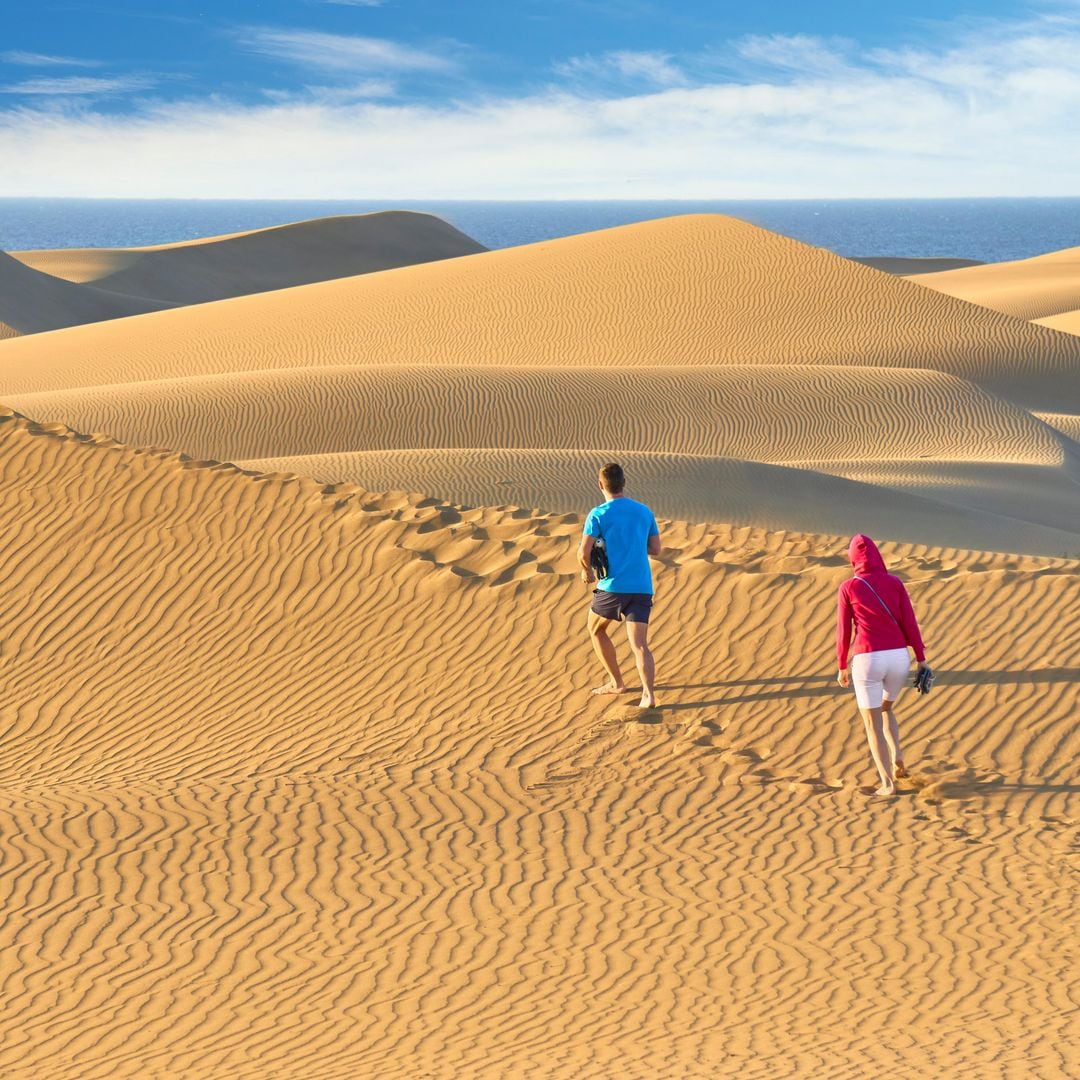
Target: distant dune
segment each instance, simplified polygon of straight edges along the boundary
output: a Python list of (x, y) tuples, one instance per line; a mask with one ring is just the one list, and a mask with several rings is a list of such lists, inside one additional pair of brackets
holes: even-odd
[(438, 447), (628, 447), (662, 453), (705, 453), (772, 461), (877, 460), (1001, 461), (1058, 466), (1069, 457), (1066, 441), (1028, 413), (954, 377), (937, 372), (834, 367), (606, 368), (582, 371), (573, 368), (411, 367), (399, 365), (273, 370), (32, 394), (3, 392), (6, 399), (37, 419), (56, 421), (67, 415), (83, 430), (101, 430), (130, 443), (182, 446), (193, 455), (227, 460), (288, 454), (378, 449)]
[(1036, 323), (1058, 331), (1080, 336), (1080, 308), (1074, 310), (1070, 310), (1054, 315), (1032, 320)]
[(437, 262), (161, 313), (149, 324), (93, 326), (8, 344), (0, 354), (0, 394), (273, 369), (367, 364), (609, 367), (762, 364), (936, 369), (963, 377), (1029, 408), (1080, 413), (1080, 340), (960, 301), (733, 219), (699, 215), (653, 221), (461, 259)]
[(0, 339), (11, 339), (21, 335), (31, 335), (62, 328), (162, 310), (171, 304), (121, 295), (87, 285), (76, 285), (30, 268), (8, 254), (0, 252)]
[(254, 231), (154, 247), (119, 249), (65, 249), (14, 252), (14, 257), (39, 270), (74, 282), (91, 283), (115, 292), (175, 304), (190, 305), (482, 252), (487, 249), (438, 217), (410, 211), (388, 211), (369, 214), (324, 218)]
[[(198, 458), (225, 461), (369, 451), (526, 448), (541, 451), (607, 447), (608, 456), (625, 456), (625, 450), (654, 455), (654, 469), (684, 454), (791, 465), (906, 489), (969, 508), (1071, 533), (1071, 538), (1021, 528), (1009, 539), (998, 521), (993, 544), (977, 515), (942, 515), (935, 530), (933, 515), (920, 514), (889, 534), (939, 543), (974, 544), (1029, 551), (1032, 536), (1050, 544), (1035, 551), (1080, 554), (1080, 524), (1071, 508), (1080, 503), (1080, 447), (1028, 413), (947, 374), (843, 367), (577, 368), (408, 367), (397, 365), (263, 371), (6, 396), (10, 404), (42, 421), (62, 421), (141, 445), (180, 446)], [(782, 502), (761, 489), (757, 522), (783, 528), (824, 529), (829, 521), (855, 523), (864, 512), (865, 490), (833, 484), (827, 513), (819, 517), (785, 516)], [(714, 474), (704, 499), (671, 475), (666, 502), (668, 516), (694, 521), (707, 506), (707, 520), (730, 521), (721, 474)], [(472, 471), (463, 465), (456, 484), (452, 454), (439, 457), (444, 477), (426, 485), (411, 471), (411, 487), (468, 502)], [(598, 462), (570, 456), (560, 498), (534, 504), (556, 510), (579, 498)], [(341, 476), (378, 488), (351, 468)], [(871, 501), (883, 506), (891, 496), (881, 494)], [(825, 482), (817, 477), (807, 480), (811, 489)], [(902, 519), (900, 511), (881, 521)]]
[(1080, 248), (1071, 248), (1027, 259), (989, 264), (929, 274), (920, 274), (912, 279), (921, 285), (981, 306), (1028, 320), (1041, 320), (1080, 309)]
[[(595, 677), (582, 623), (588, 595), (573, 562), (582, 515), (460, 508), (435, 499), (210, 466), (22, 420), (0, 412), (0, 638), (5, 672), (0, 770), (0, 949), (5, 956), (0, 1071), (14, 1077), (461, 1077), (569, 1080), (876, 1075), (903, 1069), (910, 1076), (1065, 1076), (1075, 886), (1065, 871), (1075, 839), (1076, 642), (1080, 633), (1080, 562), (884, 543), (886, 559), (908, 581), (940, 679), (929, 699), (900, 701), (910, 780), (893, 802), (867, 800), (868, 758), (853, 703), (831, 674), (835, 588), (846, 575), (843, 537), (665, 522), (652, 641), (660, 664), (661, 710), (650, 714), (588, 694)], [(798, 497), (784, 471), (733, 464), (715, 478), (778, 499)], [(520, 464), (542, 489), (561, 461), (535, 454)], [(664, 461), (629, 460), (647, 483), (662, 482)], [(824, 478), (803, 497), (833, 499), (848, 485)], [(506, 457), (475, 459), (481, 469), (504, 471)], [(895, 513), (928, 511), (900, 494)]]

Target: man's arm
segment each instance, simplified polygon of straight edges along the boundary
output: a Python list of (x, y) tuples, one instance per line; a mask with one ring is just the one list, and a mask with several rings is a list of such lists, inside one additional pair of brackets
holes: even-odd
[(661, 551), (661, 542), (659, 534), (653, 534), (648, 537), (647, 547), (648, 555), (653, 558), (659, 558)]
[(594, 582), (595, 578), (590, 562), (590, 556), (595, 543), (595, 537), (588, 535), (583, 535), (578, 550), (578, 559), (582, 569), (582, 581), (587, 584)]

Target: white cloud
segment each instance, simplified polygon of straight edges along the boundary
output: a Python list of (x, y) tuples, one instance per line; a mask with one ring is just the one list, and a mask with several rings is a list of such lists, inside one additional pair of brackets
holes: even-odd
[(99, 61), (51, 55), (19, 50), (9, 50), (0, 53), (0, 62), (14, 65), (43, 67), (56, 66), (91, 67), (101, 66)]
[(383, 39), (269, 27), (248, 27), (236, 33), (240, 44), (250, 51), (319, 69), (358, 72), (381, 71), (419, 72), (441, 72), (451, 70), (456, 66), (446, 57)]
[(577, 57), (558, 63), (554, 67), (555, 72), (562, 77), (581, 82), (608, 82), (612, 81), (647, 84), (660, 87), (682, 85), (688, 81), (686, 75), (674, 64), (670, 54), (655, 52), (614, 51), (595, 57), (590, 55)]
[[(376, 198), (657, 198), (1059, 195), (1080, 191), (1080, 140), (1075, 139), (1075, 117), (1080, 114), (1080, 24), (1036, 21), (1012, 28), (1010, 44), (999, 26), (939, 46), (867, 55), (803, 37), (731, 44), (727, 51), (733, 66), (753, 60), (753, 79), (717, 76), (637, 94), (583, 90), (573, 82), (532, 95), (432, 104), (350, 99), (345, 89), (249, 106), (214, 101), (145, 104), (132, 115), (111, 115), (91, 107), (0, 110), (1, 195)], [(377, 44), (356, 46), (353, 87), (399, 72)]]
[(299, 91), (274, 89), (268, 89), (263, 92), (266, 98), (275, 102), (299, 104), (316, 103), (323, 105), (336, 105), (353, 103), (365, 100), (393, 97), (397, 92), (396, 84), (386, 79), (369, 79), (354, 83), (334, 86), (318, 85), (305, 85)]
[(846, 55), (853, 44), (840, 39), (823, 39), (815, 36), (801, 35), (753, 35), (742, 39), (736, 44), (735, 53), (742, 59), (765, 67), (797, 72), (803, 75), (836, 73), (848, 66)]
[(21, 82), (0, 87), (0, 93), (40, 96), (79, 95), (98, 95), (122, 93), (148, 89), (156, 84), (156, 80), (145, 76), (94, 77), (75, 76), (27, 78)]

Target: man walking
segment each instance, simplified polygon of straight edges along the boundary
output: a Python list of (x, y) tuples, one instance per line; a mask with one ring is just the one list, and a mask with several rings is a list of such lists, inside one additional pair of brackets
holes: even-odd
[[(627, 635), (642, 685), (641, 708), (655, 707), (653, 656), (647, 644), (648, 625), (653, 599), (653, 587), (649, 556), (658, 557), (661, 549), (659, 533), (653, 513), (647, 506), (624, 495), (625, 478), (622, 466), (612, 463), (600, 468), (599, 485), (606, 501), (592, 510), (586, 520), (578, 553), (583, 583), (596, 583), (588, 619), (588, 628), (593, 648), (609, 677), (609, 681), (593, 690), (596, 695), (620, 694), (628, 691), (622, 679), (614, 645), (609, 636), (609, 630), (616, 621), (625, 621)], [(593, 547), (600, 543), (607, 560), (606, 575), (597, 582), (591, 563)]]

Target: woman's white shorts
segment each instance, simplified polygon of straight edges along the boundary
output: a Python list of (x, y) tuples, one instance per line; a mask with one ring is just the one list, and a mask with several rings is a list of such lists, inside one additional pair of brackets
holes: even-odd
[(858, 654), (851, 659), (851, 679), (859, 708), (864, 709), (881, 708), (884, 698), (893, 701), (897, 699), (906, 682), (910, 667), (910, 656), (907, 648), (892, 649)]

